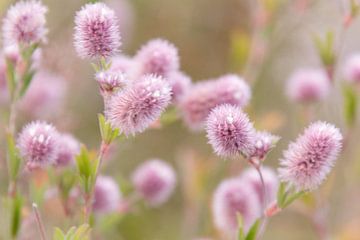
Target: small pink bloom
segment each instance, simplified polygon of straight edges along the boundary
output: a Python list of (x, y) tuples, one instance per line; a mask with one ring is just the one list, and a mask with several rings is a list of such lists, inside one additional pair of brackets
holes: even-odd
[(76, 13), (75, 22), (74, 45), (79, 57), (84, 58), (90, 58), (90, 59), (102, 57), (109, 57), (117, 53), (121, 44), (117, 18), (113, 10), (112, 10), (103, 3), (96, 3), (86, 4), (81, 10)]
[(54, 165), (62, 167), (66, 166), (73, 165), (75, 164), (75, 158), (80, 152), (80, 144), (77, 139), (75, 139), (72, 135), (68, 134), (60, 134), (58, 140), (58, 151), (56, 159)]
[(263, 160), (268, 153), (274, 148), (276, 144), (280, 139), (279, 137), (271, 134), (267, 132), (263, 131), (264, 132), (257, 132), (255, 136), (255, 143), (254, 148), (255, 146), (254, 152), (251, 154), (253, 158), (254, 157), (258, 158), (259, 160)]
[(281, 181), (288, 182), (293, 185), (299, 190), (313, 190), (319, 187), (331, 170), (340, 151), (342, 146), (342, 142), (343, 138), (339, 130), (334, 126), (328, 123), (320, 121), (313, 123), (307, 128), (303, 134), (298, 137), (296, 141), (290, 144), (288, 148), (284, 153), (284, 157), (280, 161), (279, 174)]
[(238, 214), (242, 217), (243, 225), (246, 232), (249, 228), (260, 215), (260, 206), (258, 203), (257, 196), (249, 184), (246, 183), (241, 180), (242, 179), (236, 178), (225, 180), (219, 185), (215, 191), (213, 198), (213, 202), (212, 207), (213, 217), (215, 225), (218, 229), (226, 233), (230, 234), (234, 234), (238, 229), (238, 221), (237, 216)]
[(121, 193), (118, 185), (113, 178), (106, 176), (99, 176), (96, 181), (94, 193), (94, 201), (93, 206), (94, 212), (99, 213), (109, 213), (117, 211), (118, 207), (120, 206), (121, 198)]
[(22, 156), (26, 162), (26, 166), (30, 169), (47, 166), (54, 163), (56, 159), (58, 152), (58, 141), (59, 135), (55, 128), (51, 125), (45, 122), (38, 121), (30, 123), (23, 128), (19, 135), (17, 142), (18, 147)]
[(132, 181), (134, 185), (136, 190), (144, 199), (150, 206), (157, 206), (163, 203), (168, 200), (170, 196), (173, 192), (176, 184), (176, 178), (175, 173), (173, 169), (170, 165), (165, 162), (161, 160), (154, 159), (147, 161), (138, 167), (135, 171), (132, 177)]
[(45, 16), (47, 9), (40, 1), (30, 0), (32, 1), (18, 1), (15, 5), (11, 6), (6, 15), (3, 21), (3, 31), (4, 45), (23, 44), (34, 44), (44, 42), (46, 38), (45, 36), (47, 32), (45, 25), (46, 21)]
[(287, 94), (290, 99), (296, 102), (302, 103), (306, 103), (319, 101), (325, 99), (329, 94), (331, 86), (330, 80), (328, 78), (326, 72), (321, 69), (302, 69), (293, 73), (289, 79), (287, 85)]
[(103, 72), (98, 72), (95, 77), (96, 81), (99, 83), (100, 89), (102, 94), (109, 95), (116, 93), (117, 91), (118, 90), (126, 85), (126, 81), (124, 76), (121, 72), (107, 71), (105, 72), (101, 71)]
[(209, 142), (212, 146), (215, 152), (219, 155), (225, 157), (233, 157), (242, 154), (247, 156), (251, 154), (254, 150), (254, 143), (255, 131), (252, 124), (249, 119), (247, 115), (243, 113), (240, 107), (234, 106), (228, 104), (224, 104), (217, 107), (213, 109), (209, 116), (207, 120), (206, 127), (207, 135)]
[(360, 82), (360, 54), (356, 53), (358, 54), (354, 54), (347, 59), (344, 66), (344, 70), (345, 80), (350, 81), (348, 82), (359, 84)]
[(174, 72), (170, 74), (168, 78), (168, 81), (172, 89), (172, 99), (174, 103), (179, 103), (181, 99), (186, 93), (190, 88), (192, 83), (190, 77), (185, 74), (181, 72)]

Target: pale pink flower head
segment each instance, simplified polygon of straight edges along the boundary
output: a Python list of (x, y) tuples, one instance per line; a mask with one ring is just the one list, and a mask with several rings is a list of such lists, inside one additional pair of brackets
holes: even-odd
[(37, 121), (28, 124), (22, 129), (17, 140), (17, 144), (21, 155), (26, 162), (26, 166), (30, 169), (47, 166), (54, 163), (56, 159), (58, 152), (58, 141), (59, 135), (56, 129), (51, 125), (45, 122)]
[(173, 192), (175, 188), (176, 182), (176, 176), (174, 171), (172, 167), (164, 161), (156, 159), (152, 159), (147, 161), (139, 166), (134, 172), (132, 177), (132, 181), (134, 185), (136, 190), (147, 203), (151, 206), (155, 207), (160, 205), (167, 201)]
[(96, 181), (94, 192), (94, 199), (93, 206), (94, 212), (99, 213), (109, 213), (117, 211), (118, 208), (121, 200), (121, 193), (118, 185), (114, 179), (110, 177), (106, 176), (99, 176)]
[(223, 104), (229, 104), (243, 107), (247, 105), (251, 96), (251, 91), (249, 86), (243, 79), (236, 75), (233, 74), (229, 74), (214, 80), (210, 80), (194, 84), (181, 100), (180, 105), (179, 104), (184, 119), (188, 126), (194, 130), (198, 130), (203, 127), (206, 119), (212, 109), (217, 106)]
[(265, 190), (266, 198), (265, 198), (263, 193), (261, 180), (258, 173), (255, 168), (249, 168), (244, 171), (241, 175), (241, 179), (252, 187), (256, 194), (259, 201), (259, 205), (261, 206), (263, 202), (269, 203), (273, 202), (276, 198), (279, 185), (279, 181), (275, 171), (272, 169), (268, 167), (261, 167), (261, 171), (263, 176), (265, 186)]
[(21, 58), (20, 53), (19, 46), (16, 44), (10, 44), (12, 45), (8, 45), (4, 46), (4, 54), (5, 58), (9, 61), (15, 66), (16, 66), (16, 64), (19, 60)]
[(47, 30), (45, 26), (46, 21), (45, 16), (47, 9), (40, 1), (30, 0), (32, 1), (18, 1), (15, 5), (11, 6), (6, 15), (3, 21), (3, 26), (2, 28), (4, 41), (4, 45), (23, 44), (35, 44), (40, 43), (45, 41), (46, 37)]
[(260, 131), (256, 133), (255, 138), (254, 152), (250, 155), (253, 157), (257, 158), (261, 160), (264, 159), (267, 154), (275, 147), (277, 143), (280, 139), (280, 137), (273, 135), (268, 132), (264, 131)]
[(207, 137), (215, 152), (217, 154), (223, 157), (232, 157), (237, 156), (240, 154), (248, 156), (254, 151), (254, 138), (256, 133), (247, 115), (239, 107), (227, 104), (223, 104), (213, 109), (208, 118), (206, 125)]
[(142, 132), (151, 124), (159, 118), (161, 114), (171, 101), (171, 90), (167, 82), (161, 77), (151, 75), (147, 75), (127, 86), (124, 90), (120, 91), (117, 95), (113, 96), (108, 106), (107, 114), (106, 114), (109, 120), (115, 128), (119, 128), (121, 132), (127, 135)]
[(109, 95), (116, 93), (118, 90), (126, 85), (126, 81), (124, 76), (121, 72), (107, 71), (103, 71), (96, 73), (95, 78), (98, 83), (102, 94), (111, 94)]
[(40, 70), (35, 74), (31, 83), (26, 93), (19, 103), (21, 110), (30, 116), (40, 118), (44, 118), (51, 117), (57, 114), (63, 108), (67, 89), (66, 82), (60, 75), (50, 72), (46, 70)]
[(134, 68), (135, 64), (133, 59), (125, 55), (115, 55), (111, 60), (111, 66), (109, 70), (112, 72), (120, 72), (123, 74), (127, 77), (128, 77), (131, 75)]
[(358, 53), (356, 54), (354, 54), (348, 58), (345, 62), (344, 69), (343, 68), (345, 79), (345, 80), (350, 82), (353, 83), (359, 84), (360, 82), (360, 54)]
[(172, 99), (173, 103), (179, 103), (181, 99), (186, 93), (190, 88), (192, 83), (191, 80), (191, 78), (185, 74), (181, 72), (177, 71), (170, 74), (168, 78), (168, 81), (172, 89)]
[(324, 99), (329, 95), (331, 87), (331, 83), (325, 71), (321, 69), (314, 69), (308, 68), (310, 69), (304, 69), (298, 70), (293, 73), (289, 79), (287, 83), (287, 94), (290, 99), (295, 102), (302, 103), (308, 103), (320, 101)]
[(7, 104), (9, 100), (9, 94), (7, 85), (6, 72), (6, 63), (4, 58), (1, 54), (0, 57), (0, 106), (3, 105)]
[(296, 187), (297, 190), (313, 190), (319, 187), (331, 170), (337, 158), (342, 147), (342, 142), (343, 138), (338, 128), (328, 123), (319, 121), (314, 123), (313, 123), (307, 128), (303, 134), (298, 137), (296, 141), (290, 144), (288, 148), (284, 153), (283, 159), (280, 160), (279, 174), (281, 181), (289, 183)]
[(212, 206), (213, 218), (215, 225), (218, 229), (224, 232), (233, 235), (238, 229), (238, 220), (237, 215), (241, 215), (245, 231), (247, 231), (249, 228), (260, 215), (260, 206), (258, 202), (256, 194), (250, 186), (250, 185), (243, 181), (239, 178), (233, 178), (222, 181), (215, 191), (213, 198)]
[(71, 166), (75, 164), (75, 158), (80, 152), (80, 145), (79, 141), (69, 134), (60, 134), (58, 138), (58, 152), (54, 163), (55, 165), (60, 167)]
[(78, 56), (84, 59), (87, 58), (92, 59), (102, 57), (109, 57), (117, 53), (121, 44), (117, 18), (113, 10), (108, 7), (103, 3), (97, 2), (99, 3), (89, 3), (82, 7), (81, 10), (76, 13), (75, 22), (74, 43)]
[(166, 40), (160, 39), (156, 39), (150, 41), (143, 46), (137, 53), (134, 58), (137, 64), (137, 77), (146, 74), (153, 74), (158, 76), (167, 77), (170, 73), (179, 70), (179, 60), (178, 51), (176, 47), (171, 43)]

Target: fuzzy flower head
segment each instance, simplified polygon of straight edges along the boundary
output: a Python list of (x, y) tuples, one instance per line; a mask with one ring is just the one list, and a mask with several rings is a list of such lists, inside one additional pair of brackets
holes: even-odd
[(83, 6), (81, 10), (76, 13), (75, 22), (74, 45), (79, 57), (84, 58), (90, 58), (90, 59), (102, 57), (108, 57), (114, 55), (118, 50), (121, 44), (117, 18), (113, 10), (112, 10), (103, 3), (90, 3)]
[(295, 102), (304, 103), (308, 103), (313, 102), (320, 101), (326, 98), (329, 94), (331, 87), (331, 83), (326, 74), (323, 70), (319, 69), (303, 69), (297, 71), (292, 74), (287, 83), (287, 94), (290, 99)]
[(319, 187), (331, 170), (340, 151), (342, 146), (342, 142), (343, 138), (339, 130), (334, 126), (328, 123), (318, 121), (310, 125), (301, 136), (298, 137), (296, 141), (290, 144), (288, 148), (284, 153), (284, 157), (280, 161), (279, 175), (282, 182), (288, 182), (293, 185), (299, 190), (313, 190)]
[(6, 62), (3, 56), (1, 54), (0, 56), (0, 106), (7, 104), (9, 100), (9, 96), (7, 84), (6, 73), (7, 69), (6, 64)]
[(58, 151), (57, 156), (54, 163), (57, 166), (63, 167), (68, 166), (74, 165), (75, 161), (75, 157), (80, 153), (80, 144), (77, 139), (75, 139), (72, 135), (68, 134), (60, 134), (58, 140)]
[(96, 73), (95, 78), (98, 83), (99, 83), (100, 89), (102, 94), (112, 94), (114, 93), (122, 87), (126, 85), (126, 83), (124, 75), (120, 72), (107, 71), (104, 71)]
[(21, 156), (26, 160), (26, 166), (30, 169), (32, 169), (40, 167), (44, 167), (55, 162), (58, 152), (58, 133), (54, 127), (47, 123), (38, 121), (30, 123), (24, 127), (19, 135), (17, 142), (18, 147), (20, 151)]
[(243, 107), (247, 105), (251, 96), (251, 90), (247, 83), (241, 78), (236, 75), (230, 74), (214, 80), (210, 80), (194, 84), (181, 100), (180, 104), (180, 108), (182, 111), (184, 120), (191, 129), (197, 130), (202, 128), (208, 115), (214, 107), (223, 104), (229, 104)]
[(3, 31), (4, 45), (23, 44), (35, 44), (40, 43), (45, 41), (47, 30), (45, 26), (46, 21), (45, 16), (47, 9), (40, 1), (30, 0), (32, 1), (18, 1), (15, 5), (11, 6), (6, 15), (3, 21)]
[(249, 228), (260, 215), (260, 206), (258, 202), (256, 194), (250, 186), (250, 185), (243, 181), (239, 178), (234, 178), (225, 180), (219, 185), (215, 191), (213, 198), (213, 202), (212, 207), (213, 217), (215, 225), (218, 229), (226, 233), (230, 234), (234, 234), (238, 230), (238, 226), (237, 215), (240, 214), (242, 218), (244, 226), (246, 232)]
[(181, 99), (190, 88), (192, 83), (190, 77), (185, 74), (181, 72), (174, 72), (170, 74), (168, 78), (168, 81), (172, 89), (172, 101), (175, 103), (179, 103)]
[(156, 39), (150, 41), (146, 44), (139, 50), (134, 58), (138, 66), (137, 67), (138, 76), (141, 76), (145, 74), (153, 74), (158, 76), (167, 77), (170, 73), (179, 70), (179, 60), (178, 51), (176, 47), (168, 41), (161, 39)]
[(255, 157), (261, 160), (264, 159), (267, 154), (275, 147), (277, 143), (280, 139), (280, 137), (273, 135), (267, 132), (263, 131), (264, 132), (257, 132), (255, 136), (255, 140), (254, 151), (251, 155), (253, 157)]
[(215, 152), (219, 155), (225, 157), (231, 157), (236, 156), (240, 154), (248, 156), (254, 151), (254, 143), (255, 131), (251, 122), (246, 114), (242, 112), (241, 108), (236, 106), (225, 104), (226, 105), (221, 105), (213, 109), (209, 116), (207, 120), (206, 127), (207, 135), (209, 142), (212, 146)]
[(118, 185), (113, 178), (106, 176), (99, 176), (96, 181), (94, 192), (94, 199), (93, 208), (96, 213), (109, 213), (113, 212), (117, 210), (121, 200), (121, 193)]
[(345, 80), (350, 81), (348, 82), (359, 84), (360, 82), (360, 54), (358, 53), (349, 57), (346, 61), (344, 66), (344, 70)]
[(161, 160), (153, 159), (154, 160), (149, 160), (138, 167), (135, 171), (132, 177), (132, 181), (134, 185), (136, 190), (143, 198), (148, 204), (155, 207), (163, 203), (168, 200), (170, 196), (173, 192), (176, 184), (176, 178), (175, 173), (173, 169), (170, 165), (165, 162)]
[(261, 180), (255, 168), (249, 168), (244, 171), (241, 176), (242, 181), (246, 182), (247, 183), (252, 187), (256, 194), (259, 202), (260, 207), (261, 206), (263, 202), (269, 203), (273, 202), (276, 198), (279, 182), (278, 178), (275, 172), (271, 168), (267, 167), (262, 167), (261, 170), (263, 176), (265, 187), (265, 189), (266, 199), (265, 199), (262, 188)]
[(119, 128), (121, 132), (127, 135), (142, 132), (151, 124), (160, 117), (161, 114), (171, 101), (171, 90), (167, 82), (163, 78), (151, 75), (148, 75), (128, 86), (112, 98), (108, 106), (107, 116), (109, 120), (115, 128)]

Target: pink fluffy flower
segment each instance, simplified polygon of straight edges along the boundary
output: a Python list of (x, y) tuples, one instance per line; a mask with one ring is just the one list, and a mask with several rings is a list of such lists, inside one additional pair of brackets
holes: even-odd
[(319, 69), (302, 69), (293, 73), (289, 79), (287, 83), (287, 94), (289, 98), (293, 101), (301, 103), (306, 103), (319, 101), (325, 99), (329, 94), (331, 86), (330, 79), (329, 81), (327, 74), (323, 70)]
[(118, 185), (113, 178), (106, 176), (99, 176), (96, 181), (94, 192), (94, 199), (93, 208), (95, 212), (100, 213), (110, 213), (115, 211), (118, 209), (121, 199), (121, 193)]
[(280, 139), (278, 136), (276, 136), (264, 131), (260, 132), (257, 132), (255, 136), (255, 140), (254, 151), (251, 155), (253, 157), (255, 157), (261, 160), (264, 159), (267, 154), (274, 148), (276, 144)]
[(141, 79), (127, 86), (124, 90), (120, 92), (112, 98), (109, 104), (107, 112), (107, 117), (114, 127), (119, 128), (121, 132), (127, 135), (142, 132), (151, 124), (160, 117), (161, 114), (171, 101), (171, 90), (168, 84), (164, 80), (163, 78), (150, 75), (146, 75)]
[(274, 201), (276, 198), (279, 182), (278, 178), (276, 174), (271, 168), (267, 167), (262, 167), (261, 170), (263, 177), (265, 185), (265, 189), (266, 199), (264, 197), (263, 191), (262, 188), (261, 180), (255, 168), (249, 168), (244, 171), (241, 176), (242, 181), (243, 181), (249, 184), (254, 190), (256, 192), (260, 207), (263, 202), (265, 199), (266, 203), (270, 203)]
[(113, 55), (117, 52), (121, 44), (117, 18), (114, 12), (103, 3), (86, 4), (82, 9), (76, 13), (75, 24), (74, 43), (76, 51), (81, 58), (89, 58), (108, 57)]
[(231, 157), (236, 156), (240, 154), (247, 156), (251, 154), (254, 150), (254, 143), (255, 131), (251, 122), (246, 114), (242, 112), (241, 108), (239, 107), (227, 104), (223, 104), (213, 109), (209, 116), (207, 120), (206, 127), (207, 135), (209, 142), (212, 146), (215, 152), (219, 155), (225, 157)]
[(168, 78), (168, 81), (172, 89), (172, 99), (174, 103), (179, 103), (181, 99), (186, 93), (190, 88), (192, 83), (191, 80), (191, 78), (185, 74), (181, 72), (174, 72), (170, 74)]
[(71, 165), (74, 165), (76, 155), (80, 153), (80, 144), (77, 139), (75, 139), (72, 135), (68, 134), (60, 134), (58, 140), (58, 151), (54, 164), (57, 166), (63, 167)]
[(33, 1), (18, 1), (15, 5), (11, 6), (6, 15), (3, 21), (3, 31), (4, 45), (23, 44), (30, 44), (39, 43), (45, 41), (47, 30), (45, 26), (46, 21), (45, 16), (47, 9), (40, 1), (31, 0)]
[(139, 50), (134, 58), (137, 64), (137, 72), (136, 76), (141, 76), (147, 74), (153, 74), (158, 76), (167, 77), (170, 73), (179, 70), (179, 60), (178, 51), (176, 47), (168, 41), (161, 39), (156, 39), (148, 42)]
[(186, 94), (185, 94), (180, 103), (180, 108), (182, 111), (184, 119), (188, 126), (194, 130), (202, 128), (207, 117), (211, 110), (212, 109), (217, 106), (226, 103), (243, 107), (247, 105), (251, 96), (251, 90), (247, 83), (241, 78), (236, 75), (230, 74), (221, 77), (215, 80), (210, 80), (194, 84)]
[(288, 148), (284, 153), (284, 157), (280, 161), (279, 175), (281, 180), (285, 182), (288, 182), (293, 185), (299, 190), (313, 190), (319, 187), (331, 170), (340, 151), (342, 146), (342, 136), (339, 130), (334, 126), (328, 123), (318, 121), (310, 125), (301, 136), (299, 136), (295, 142), (290, 144)]
[(63, 106), (66, 94), (66, 83), (64, 79), (60, 76), (56, 74), (43, 70), (41, 70), (35, 74), (30, 86), (26, 93), (20, 102), (20, 108), (26, 113), (31, 116), (38, 117), (50, 117), (54, 115), (60, 111)]
[(237, 215), (241, 215), (243, 222), (245, 231), (247, 231), (249, 228), (260, 215), (260, 206), (258, 203), (257, 196), (249, 184), (246, 183), (241, 180), (242, 179), (236, 178), (225, 180), (219, 185), (215, 191), (213, 198), (213, 202), (212, 207), (213, 217), (215, 225), (218, 229), (226, 233), (230, 234), (234, 234), (238, 230), (238, 226)]
[(32, 169), (40, 167), (44, 167), (55, 162), (58, 152), (58, 138), (59, 134), (53, 126), (45, 122), (38, 121), (30, 123), (24, 127), (19, 135), (17, 142), (18, 147), (22, 156), (26, 162), (26, 166), (30, 169)]
[(100, 89), (102, 94), (109, 95), (116, 93), (118, 89), (122, 88), (126, 85), (126, 81), (124, 76), (121, 72), (105, 71), (101, 71), (103, 72), (98, 72), (95, 77), (96, 81), (99, 83)]
[(156, 159), (147, 161), (138, 167), (135, 171), (132, 177), (132, 181), (134, 185), (136, 190), (144, 199), (149, 205), (153, 206), (157, 206), (163, 203), (168, 200), (170, 196), (173, 192), (176, 184), (176, 178), (175, 173), (172, 167), (164, 161)]
[(346, 80), (352, 83), (360, 83), (360, 54), (356, 53), (358, 54), (354, 54), (347, 59), (344, 66), (344, 70), (345, 80)]

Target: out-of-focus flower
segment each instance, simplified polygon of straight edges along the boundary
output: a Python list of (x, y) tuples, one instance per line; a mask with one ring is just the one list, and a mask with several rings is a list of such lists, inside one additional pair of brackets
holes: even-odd
[(206, 127), (207, 135), (209, 142), (212, 146), (215, 152), (219, 155), (225, 157), (232, 157), (237, 156), (241, 154), (248, 156), (254, 151), (254, 143), (256, 133), (251, 122), (246, 114), (242, 112), (241, 108), (239, 107), (227, 104), (223, 104), (213, 109), (209, 116), (207, 120)]
[(347, 59), (344, 66), (344, 72), (345, 80), (350, 81), (348, 82), (359, 84), (360, 82), (360, 54), (358, 53), (356, 54), (354, 54)]
[(260, 215), (260, 206), (257, 199), (257, 195), (250, 186), (250, 185), (243, 181), (239, 178), (234, 178), (222, 181), (215, 191), (213, 198), (213, 202), (212, 207), (214, 223), (217, 228), (222, 231), (229, 234), (234, 234), (238, 229), (238, 225), (237, 214), (241, 215), (243, 223), (244, 229), (246, 232), (249, 228)]
[(247, 105), (251, 96), (251, 90), (247, 83), (241, 78), (234, 74), (230, 74), (221, 77), (215, 80), (210, 80), (194, 84), (182, 99), (179, 105), (182, 111), (184, 120), (190, 128), (195, 130), (202, 128), (206, 119), (212, 108), (226, 103), (243, 107)]
[(136, 73), (135, 75), (139, 77), (146, 74), (152, 74), (166, 78), (170, 75), (169, 74), (175, 71), (178, 71), (180, 63), (179, 62), (178, 50), (174, 45), (167, 41), (162, 39), (156, 39), (150, 41), (143, 46), (137, 53), (134, 58), (136, 62), (137, 66)]
[(26, 93), (20, 102), (20, 108), (26, 113), (31, 116), (38, 117), (50, 117), (59, 112), (63, 105), (65, 99), (66, 91), (66, 83), (64, 79), (60, 76), (50, 72), (42, 70), (35, 74), (30, 86)]
[(313, 190), (319, 187), (331, 170), (340, 151), (342, 146), (342, 142), (343, 138), (339, 130), (334, 126), (328, 123), (318, 121), (310, 125), (301, 136), (299, 136), (295, 142), (290, 144), (288, 149), (284, 153), (284, 157), (280, 161), (281, 166), (279, 169), (279, 174), (281, 181), (288, 182), (297, 188), (297, 190)]
[(253, 157), (255, 157), (261, 160), (264, 159), (267, 154), (274, 148), (276, 144), (280, 139), (280, 137), (276, 136), (264, 131), (260, 132), (257, 132), (255, 136), (255, 140), (254, 151), (251, 155)]
[(161, 114), (171, 101), (171, 90), (167, 82), (163, 78), (151, 75), (147, 75), (141, 79), (127, 86), (124, 90), (111, 98), (107, 111), (107, 117), (114, 127), (119, 128), (121, 132), (127, 135), (141, 132), (147, 128), (151, 124), (160, 117)]
[(292, 74), (287, 83), (287, 94), (289, 98), (293, 101), (301, 103), (307, 103), (319, 101), (325, 99), (328, 95), (330, 91), (331, 85), (330, 81), (326, 73), (321, 69), (302, 69), (298, 70)]
[(103, 3), (86, 4), (82, 9), (76, 13), (75, 22), (74, 45), (79, 57), (84, 58), (89, 58), (108, 57), (113, 55), (118, 52), (118, 49), (121, 44), (117, 18), (113, 10), (112, 10)]
[(5, 105), (9, 100), (9, 96), (7, 84), (6, 73), (6, 64), (5, 60), (1, 54), (0, 57), (0, 106), (3, 105)]
[(45, 26), (46, 21), (45, 16), (47, 9), (40, 1), (31, 0), (33, 1), (18, 1), (15, 5), (11, 6), (6, 15), (3, 21), (3, 29), (2, 27), (4, 42), (5, 46), (16, 44), (34, 44), (39, 43), (45, 41), (46, 37), (47, 30)]
[(181, 99), (186, 93), (190, 88), (192, 83), (191, 80), (191, 78), (185, 74), (181, 72), (177, 71), (170, 74), (168, 78), (168, 81), (172, 89), (172, 101), (175, 103), (179, 103)]
[(264, 197), (263, 193), (261, 180), (257, 171), (255, 168), (249, 168), (244, 171), (241, 176), (242, 181), (243, 181), (251, 185), (251, 186), (255, 191), (257, 195), (259, 202), (260, 206), (265, 200), (267, 204), (275, 200), (279, 184), (279, 182), (278, 178), (276, 174), (271, 168), (267, 167), (261, 167), (261, 171), (263, 176), (265, 186), (265, 190), (266, 198)]
[(60, 134), (58, 140), (58, 151), (57, 156), (54, 163), (57, 166), (63, 167), (65, 166), (74, 165), (76, 156), (80, 151), (80, 144), (77, 139), (75, 139), (72, 135), (68, 134)]
[(175, 173), (172, 167), (164, 161), (156, 159), (152, 159), (147, 161), (138, 167), (135, 171), (132, 177), (132, 181), (134, 185), (136, 190), (149, 205), (154, 207), (159, 205), (163, 203), (168, 200), (170, 196), (173, 192), (176, 184), (176, 178)]
[(118, 209), (121, 199), (121, 193), (118, 185), (113, 178), (106, 176), (99, 176), (96, 181), (94, 192), (94, 201), (93, 206), (94, 212), (101, 213), (110, 213), (115, 211)]
[(30, 123), (24, 127), (19, 135), (17, 142), (18, 147), (22, 156), (26, 162), (26, 166), (30, 169), (47, 166), (54, 163), (58, 153), (58, 139), (59, 135), (55, 128), (51, 125), (45, 122), (36, 121)]
[(8, 45), (4, 47), (4, 55), (6, 59), (16, 66), (16, 64), (19, 60), (21, 56), (20, 57), (20, 52), (19, 48), (17, 44), (11, 44), (13, 45)]
[(116, 92), (117, 92), (117, 90), (126, 85), (126, 81), (124, 76), (121, 72), (105, 71), (107, 72), (101, 71), (103, 72), (98, 72), (95, 77), (96, 80), (99, 84), (102, 94), (110, 94), (110, 95)]
[(119, 72), (126, 76), (126, 77), (130, 77), (132, 75), (134, 68), (135, 64), (133, 59), (125, 55), (115, 55), (111, 60), (111, 66), (109, 70), (112, 72), (119, 73)]

